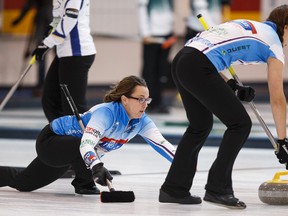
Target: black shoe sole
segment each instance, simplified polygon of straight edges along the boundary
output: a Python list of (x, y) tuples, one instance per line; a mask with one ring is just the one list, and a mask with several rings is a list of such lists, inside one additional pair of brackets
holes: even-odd
[(204, 198), (203, 200), (210, 203), (211, 204), (222, 207), (225, 207), (231, 209), (245, 209), (246, 207), (246, 205), (242, 206), (244, 205), (234, 206), (232, 206), (219, 203), (207, 200)]
[[(246, 204), (243, 202), (238, 200), (238, 202), (234, 205), (226, 203), (225, 202), (224, 200), (220, 199), (219, 199), (218, 195), (211, 194), (206, 192), (205, 197), (202, 199), (205, 201), (218, 206), (225, 207), (231, 209), (244, 209), (246, 208)], [(237, 199), (236, 197), (235, 199)]]

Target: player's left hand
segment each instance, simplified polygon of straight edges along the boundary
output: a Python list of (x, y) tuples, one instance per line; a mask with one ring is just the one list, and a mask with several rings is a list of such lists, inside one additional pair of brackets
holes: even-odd
[(255, 95), (255, 91), (252, 87), (248, 86), (241, 86), (233, 79), (229, 79), (227, 82), (227, 83), (230, 87), (236, 94), (239, 99), (239, 100), (243, 101), (250, 102), (254, 99)]
[(254, 99), (255, 95), (255, 91), (252, 87), (248, 86), (239, 86), (238, 84), (237, 89), (237, 96), (239, 99), (239, 100), (243, 101), (250, 102)]

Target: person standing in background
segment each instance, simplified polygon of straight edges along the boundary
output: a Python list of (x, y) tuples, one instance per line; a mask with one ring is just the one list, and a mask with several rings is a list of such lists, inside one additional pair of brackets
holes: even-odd
[(154, 113), (168, 113), (169, 111), (166, 104), (163, 103), (163, 91), (164, 83), (171, 77), (170, 72), (171, 65), (168, 59), (171, 47), (163, 48), (161, 43), (155, 41), (158, 39), (163, 39), (165, 40), (169, 38), (173, 35), (173, 22), (174, 18), (173, 9), (173, 0), (138, 0), (139, 17), (140, 31), (140, 35), (142, 39), (143, 48), (142, 51), (142, 56), (143, 60), (142, 64), (142, 77), (146, 80), (148, 87), (150, 91), (150, 95), (153, 99), (153, 103), (148, 107), (147, 112)]
[(36, 56), (36, 60), (41, 61), (48, 50), (55, 46), (57, 55), (56, 56), (51, 64), (45, 79), (42, 98), (42, 104), (45, 115), (49, 122), (64, 115), (73, 114), (71, 109), (60, 87), (60, 84), (67, 84), (69, 87), (71, 95), (80, 113), (87, 111), (86, 92), (88, 81), (88, 72), (95, 59), (96, 50), (92, 36), (90, 32), (90, 0), (53, 0), (53, 21), (50, 25), (50, 33), (39, 45), (32, 54)]
[(209, 25), (209, 26), (213, 26), (222, 22), (226, 22), (226, 21), (230, 20), (230, 6), (233, 0), (189, 0), (190, 8), (190, 15), (187, 19), (187, 23), (186, 38), (185, 36), (186, 41), (195, 36), (198, 32), (203, 31), (203, 28), (200, 23), (197, 17), (198, 14), (202, 14), (205, 19)]
[[(35, 8), (36, 12), (33, 21), (30, 35), (27, 42), (26, 48), (24, 52), (24, 58), (26, 61), (38, 44), (42, 41), (45, 36), (46, 27), (51, 23), (53, 18), (52, 13), (53, 4), (52, 0), (27, 0), (20, 13), (18, 17), (12, 21), (12, 26), (16, 26), (22, 21), (29, 11)], [(44, 83), (45, 77), (46, 68), (45, 57), (43, 60), (38, 62), (38, 78), (35, 93), (38, 95), (42, 88)]]

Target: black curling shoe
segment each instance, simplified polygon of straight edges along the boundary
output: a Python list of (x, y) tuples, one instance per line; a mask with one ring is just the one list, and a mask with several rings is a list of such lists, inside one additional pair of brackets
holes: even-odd
[(246, 204), (235, 197), (234, 196), (233, 194), (220, 194), (209, 191), (206, 191), (205, 195), (203, 199), (208, 202), (221, 206), (223, 206), (232, 209), (244, 209), (246, 208)]
[(200, 197), (196, 196), (191, 196), (191, 195), (186, 197), (180, 198), (173, 197), (168, 194), (162, 190), (160, 188), (159, 201), (159, 202), (164, 203), (171, 203), (188, 204), (200, 204), (202, 201)]
[(100, 194), (100, 190), (96, 187), (96, 185), (93, 186), (88, 188), (89, 187), (75, 187), (75, 192), (76, 194), (87, 195), (96, 195)]

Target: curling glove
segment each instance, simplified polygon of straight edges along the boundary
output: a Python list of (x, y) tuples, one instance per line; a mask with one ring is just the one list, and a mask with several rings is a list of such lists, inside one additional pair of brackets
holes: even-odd
[(227, 83), (234, 92), (236, 92), (237, 97), (242, 101), (250, 102), (254, 99), (255, 95), (255, 91), (252, 87), (248, 86), (241, 86), (233, 79), (231, 79), (227, 81)]
[(107, 179), (111, 181), (113, 178), (109, 171), (104, 167), (102, 162), (97, 164), (92, 167), (92, 172), (93, 180), (97, 183), (103, 186), (107, 186), (106, 178)]
[(32, 56), (36, 55), (34, 56), (36, 56), (36, 60), (43, 60), (45, 55), (49, 49), (48, 45), (47, 47), (42, 41), (41, 45), (40, 43), (37, 48), (33, 51)]
[[(279, 140), (277, 142), (277, 150), (275, 152), (276, 157), (279, 159), (279, 163), (284, 164), (288, 162), (288, 142), (287, 138)], [(287, 166), (286, 164), (286, 168), (287, 170)]]

